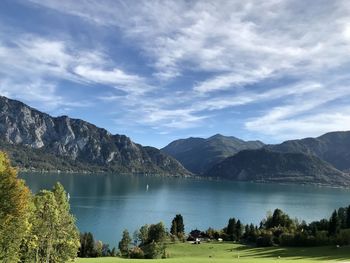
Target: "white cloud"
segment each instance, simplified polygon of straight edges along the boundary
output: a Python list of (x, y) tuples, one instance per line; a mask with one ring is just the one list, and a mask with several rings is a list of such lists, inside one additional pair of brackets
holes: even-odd
[[(135, 74), (129, 74), (119, 68), (103, 53), (95, 50), (85, 50), (77, 47), (72, 43), (49, 39), (32, 35), (17, 36), (13, 35), (10, 41), (12, 45), (7, 45), (0, 43), (0, 72), (3, 76), (3, 80), (9, 81), (14, 85), (22, 85), (22, 90), (19, 94), (25, 99), (27, 92), (25, 91), (31, 87), (34, 100), (36, 94), (43, 94), (47, 91), (48, 87), (53, 87), (58, 80), (68, 80), (81, 84), (85, 84), (93, 82), (99, 84), (105, 84), (129, 94), (130, 93), (143, 93), (148, 91), (152, 88), (147, 84), (145, 79)], [(2, 84), (1, 88), (2, 94), (14, 94), (14, 88), (9, 85)], [(56, 101), (62, 101), (56, 94)], [(45, 96), (41, 98), (43, 102), (47, 101)], [(54, 97), (55, 92), (49, 92)]]
[[(80, 49), (77, 44), (28, 36), (15, 41), (16, 45), (11, 47), (0, 43), (0, 72), (8, 76), (19, 71), (27, 75), (33, 74), (42, 80), (47, 76), (67, 79), (85, 84), (103, 84), (125, 92), (99, 97), (106, 101), (116, 100), (126, 113), (124, 117), (138, 124), (156, 128), (183, 129), (200, 125), (222, 110), (247, 105), (259, 105), (259, 111), (255, 110), (252, 118), (246, 121), (246, 129), (258, 133), (276, 136), (286, 133), (295, 135), (312, 133), (316, 130), (325, 130), (326, 122), (321, 120), (322, 116), (335, 126), (331, 129), (341, 128), (340, 122), (347, 118), (341, 111), (344, 103), (333, 109), (334, 122), (328, 120), (332, 114), (328, 114), (323, 108), (344, 96), (349, 96), (344, 85), (338, 79), (348, 72), (350, 45), (349, 21), (350, 9), (347, 1), (330, 1), (308, 2), (306, 7), (305, 1), (286, 0), (248, 1), (182, 1), (84, 0), (80, 1), (58, 0), (31, 0), (30, 2), (74, 16), (109, 30), (116, 28), (125, 42), (138, 50), (151, 72), (148, 77), (143, 77), (118, 67), (118, 59), (102, 52)], [(152, 87), (146, 83), (159, 83), (159, 88)], [(284, 79), (296, 84), (284, 85)], [(181, 92), (177, 92), (175, 85), (180, 85)], [(171, 85), (173, 80), (179, 80), (179, 84)]]
[(293, 98), (287, 103), (283, 105), (274, 107), (266, 112), (261, 116), (246, 121), (245, 125), (248, 130), (275, 137), (282, 139), (298, 138), (308, 136), (316, 136), (326, 132), (337, 130), (345, 130), (350, 129), (349, 117), (350, 109), (347, 105), (348, 102), (338, 102), (342, 99), (350, 96), (350, 90), (348, 86), (338, 87), (336, 89), (326, 88), (323, 85), (323, 89), (316, 92), (312, 92), (300, 97)]

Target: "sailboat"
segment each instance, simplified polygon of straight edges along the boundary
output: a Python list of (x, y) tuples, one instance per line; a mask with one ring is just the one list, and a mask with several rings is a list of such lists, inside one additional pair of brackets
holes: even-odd
[(150, 190), (149, 189), (149, 185), (147, 183), (146, 187), (146, 191)]

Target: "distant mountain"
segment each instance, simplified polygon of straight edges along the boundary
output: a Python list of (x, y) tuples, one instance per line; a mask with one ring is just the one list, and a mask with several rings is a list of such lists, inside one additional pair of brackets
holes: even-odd
[(299, 140), (292, 140), (284, 142), (280, 144), (274, 145), (267, 145), (266, 148), (272, 150), (281, 152), (285, 152), (304, 153), (314, 155), (327, 162), (331, 164), (339, 170), (348, 171), (350, 170), (350, 131), (345, 131), (343, 132), (334, 132), (328, 133), (316, 138), (307, 138)]
[(249, 149), (259, 149), (265, 145), (259, 141), (246, 141), (233, 137), (229, 137), (218, 134), (206, 139), (202, 138), (192, 138), (176, 140), (172, 142), (161, 150), (177, 159), (184, 167), (193, 173), (201, 175), (214, 165), (228, 157), (233, 155), (242, 150)]
[(213, 166), (205, 175), (209, 177), (242, 181), (267, 182), (292, 183), (318, 184), (322, 185), (341, 186), (350, 186), (350, 175), (343, 173), (324, 161), (314, 156), (301, 153), (289, 153), (275, 152), (264, 149), (256, 150), (244, 150), (233, 156), (227, 158), (223, 161)]
[(7, 151), (13, 162), (21, 168), (39, 170), (55, 170), (60, 169), (66, 171), (108, 171), (122, 173), (145, 173), (179, 175), (185, 175), (190, 174), (179, 162), (155, 148), (142, 146), (133, 142), (126, 135), (112, 135), (107, 131), (82, 120), (70, 118), (65, 116), (55, 118), (32, 108), (18, 101), (12, 100), (5, 97), (0, 97), (0, 149)]

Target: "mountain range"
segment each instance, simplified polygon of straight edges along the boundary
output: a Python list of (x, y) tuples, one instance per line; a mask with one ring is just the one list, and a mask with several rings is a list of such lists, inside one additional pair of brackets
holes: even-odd
[(230, 136), (224, 136), (220, 134), (217, 134), (206, 139), (202, 138), (192, 138), (176, 140), (172, 142), (160, 150), (172, 156), (182, 163), (184, 167), (195, 174), (203, 174), (214, 165), (235, 154), (242, 150), (251, 149), (259, 149), (265, 145), (259, 141), (246, 141)]
[(350, 131), (343, 132), (334, 132), (328, 133), (316, 138), (309, 138), (287, 141), (280, 144), (270, 145), (265, 145), (259, 141), (250, 141), (246, 142), (236, 138), (220, 135), (216, 135), (207, 139), (199, 138), (192, 138), (176, 140), (165, 147), (162, 150), (180, 161), (184, 167), (193, 173), (206, 177), (246, 181), (265, 181), (282, 182), (311, 183), (327, 185), (350, 185)]
[(350, 186), (350, 131), (328, 133), (316, 138), (307, 138), (299, 140), (292, 140), (273, 145), (266, 145), (259, 141), (245, 141), (231, 136), (215, 135), (206, 139), (193, 137), (174, 141), (162, 149), (146, 146), (135, 143), (125, 135), (112, 134), (104, 129), (82, 120), (69, 118), (68, 116), (53, 117), (30, 107), (23, 103), (0, 96), (0, 149), (8, 153), (14, 165), (23, 170), (44, 171), (91, 172), (135, 173), (180, 176), (198, 175), (205, 177), (245, 181), (309, 183), (337, 186)]
[(102, 171), (124, 173), (142, 173), (176, 175), (184, 176), (190, 174), (178, 161), (155, 148), (142, 146), (133, 142), (126, 135), (114, 135), (105, 130), (85, 121), (77, 119), (72, 119), (67, 116), (53, 117), (30, 107), (21, 102), (4, 97), (0, 97), (0, 147), (9, 154), (13, 163), (20, 168), (28, 170), (55, 170), (88, 172), (95, 171)]

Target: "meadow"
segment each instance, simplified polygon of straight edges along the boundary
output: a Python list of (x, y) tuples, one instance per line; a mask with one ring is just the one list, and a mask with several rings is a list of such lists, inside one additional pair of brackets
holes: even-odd
[(241, 262), (247, 262), (251, 263), (262, 262), (292, 262), (296, 263), (329, 262), (350, 262), (350, 247), (342, 247), (338, 248), (334, 246), (320, 247), (309, 247), (305, 248), (301, 247), (286, 248), (278, 247), (259, 248), (226, 242), (224, 243), (204, 243), (197, 245), (186, 243), (169, 244), (167, 248), (170, 257), (166, 259), (155, 259), (151, 260), (147, 259), (133, 259), (111, 258), (100, 258), (78, 259), (77, 263), (112, 263), (116, 262), (145, 263), (145, 262), (150, 263), (166, 262), (171, 263), (183, 263), (187, 262), (196, 263), (208, 262), (212, 263)]

